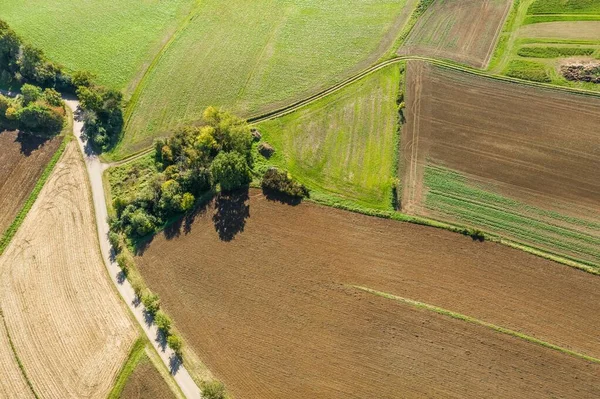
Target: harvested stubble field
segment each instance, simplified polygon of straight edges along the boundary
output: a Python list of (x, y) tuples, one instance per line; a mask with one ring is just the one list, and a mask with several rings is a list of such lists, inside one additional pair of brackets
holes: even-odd
[(0, 133), (0, 236), (8, 228), (27, 199), (46, 166), (60, 145), (62, 137), (58, 137), (48, 140), (28, 135), (5, 131)]
[(402, 77), (399, 65), (391, 65), (368, 76), (335, 93), (308, 105), (297, 111), (279, 118), (261, 123), (257, 126), (265, 140), (277, 150), (267, 163), (282, 167), (310, 188), (334, 194), (339, 197), (374, 208), (387, 209), (391, 207), (392, 188), (394, 184), (396, 161), (393, 156), (396, 151), (396, 133), (398, 126), (397, 100)]
[[(350, 398), (445, 397), (476, 398), (493, 396), (537, 398), (558, 397), (594, 398), (600, 395), (600, 365), (583, 360), (474, 325), (352, 288), (353, 284), (429, 303), (518, 331), (570, 349), (598, 357), (597, 333), (600, 326), (600, 280), (596, 277), (495, 243), (480, 243), (454, 233), (307, 204), (294, 207), (265, 199), (259, 191), (252, 190), (246, 203), (242, 196), (231, 202), (218, 199), (216, 216), (213, 203), (180, 231), (174, 228), (156, 237), (136, 260), (141, 272), (151, 289), (160, 294), (162, 303), (186, 341), (217, 377), (223, 380), (236, 398), (303, 398), (307, 397)], [(219, 237), (224, 227), (241, 231), (232, 241), (222, 241)]]
[(411, 32), (405, 43), (398, 51), (398, 55), (416, 55), (447, 59), (467, 64), (475, 67), (484, 68), (488, 63), (508, 12), (512, 4), (512, 0), (437, 0), (428, 9), (419, 20)]
[(403, 208), (407, 212), (478, 227), (548, 251), (575, 258), (596, 266), (600, 265), (600, 216), (598, 212), (600, 197), (600, 98), (504, 82), (420, 62), (410, 62), (407, 71), (407, 123), (403, 130), (404, 175)]
[(555, 22), (550, 22), (531, 24), (523, 26), (518, 30), (521, 37), (534, 38), (558, 39), (571, 40), (590, 40), (595, 41), (600, 40), (600, 21), (559, 21)]
[(50, 59), (63, 65), (70, 70), (88, 70), (96, 74), (100, 83), (119, 89), (126, 88), (128, 93), (133, 89), (154, 57), (173, 33), (195, 4), (194, 0), (145, 1), (133, 0), (105, 0), (83, 1), (61, 0), (30, 0), (24, 1), (0, 0), (0, 18), (7, 21), (15, 31), (29, 43), (43, 50)]
[(247, 117), (283, 106), (328, 87), (373, 64), (391, 48), (414, 8), (416, 0), (382, 0), (378, 1), (346, 0), (332, 0), (325, 2), (318, 0), (247, 0), (232, 2), (217, 0), (206, 0), (201, 2), (189, 24), (180, 32), (155, 65), (148, 72), (129, 105), (128, 112), (131, 116), (127, 124), (124, 140), (113, 152), (112, 157), (119, 158), (148, 147), (157, 136), (165, 134), (179, 125), (199, 120), (202, 112), (208, 105), (221, 106), (241, 116)]
[[(87, 177), (76, 143), (71, 142), (18, 232), (0, 259), (0, 304), (8, 330), (14, 344), (15, 350), (36, 393), (41, 397), (56, 398), (72, 397), (104, 398), (110, 390), (137, 334), (127, 312), (109, 281), (100, 254)], [(17, 397), (19, 392), (12, 392), (9, 397)]]

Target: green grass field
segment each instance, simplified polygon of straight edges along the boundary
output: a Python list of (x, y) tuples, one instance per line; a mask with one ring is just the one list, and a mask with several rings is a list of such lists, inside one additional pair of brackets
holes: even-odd
[(277, 150), (268, 163), (287, 169), (295, 177), (311, 189), (331, 194), (375, 209), (390, 209), (392, 190), (396, 174), (395, 169), (396, 165), (398, 116), (396, 103), (401, 81), (401, 67), (393, 65), (376, 72), (352, 84), (293, 113), (257, 125), (265, 140)]
[(90, 1), (74, 0), (28, 0), (24, 1), (0, 0), (0, 18), (6, 20), (16, 32), (28, 42), (44, 50), (48, 57), (71, 70), (83, 69), (92, 71), (98, 75), (100, 83), (116, 88), (130, 90), (138, 79), (149, 62), (172, 32), (193, 6), (195, 0), (118, 0), (96, 0)]
[(528, 8), (528, 13), (533, 15), (538, 14), (600, 14), (600, 2), (597, 0), (537, 0)]
[(575, 218), (553, 211), (537, 208), (520, 202), (494, 192), (493, 187), (485, 187), (472, 183), (464, 176), (454, 171), (441, 167), (430, 165), (425, 170), (424, 183), (427, 189), (425, 204), (426, 209), (438, 218), (442, 220), (468, 225), (507, 237), (516, 241), (549, 251), (600, 268), (600, 221), (592, 215), (587, 219)]
[(411, 10), (403, 10), (406, 0), (351, 1), (283, 0), (246, 0), (233, 3), (214, 0), (204, 0), (186, 28), (180, 32), (145, 78), (134, 96), (127, 113), (128, 121), (124, 139), (109, 157), (118, 159), (149, 146), (155, 138), (179, 125), (195, 121), (208, 105), (220, 106), (245, 117), (285, 105), (333, 84), (374, 63), (392, 46)]

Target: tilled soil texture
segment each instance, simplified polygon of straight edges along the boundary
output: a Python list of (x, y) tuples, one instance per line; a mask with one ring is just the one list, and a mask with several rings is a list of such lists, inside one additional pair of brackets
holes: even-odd
[(47, 164), (59, 146), (62, 138), (58, 137), (50, 140), (15, 132), (0, 132), (0, 235), (8, 228), (28, 197)]
[(508, 12), (512, 4), (512, 0), (437, 0), (432, 4), (415, 25), (403, 46), (398, 51), (398, 55), (418, 55), (452, 60), (483, 69), (488, 63)]
[(600, 264), (600, 131), (600, 97), (576, 94), (500, 81), (421, 62), (408, 62), (407, 74), (406, 112), (407, 122), (402, 131), (404, 183), (402, 207), (405, 211), (475, 226), (530, 245), (595, 264)]
[(121, 399), (174, 399), (175, 396), (166, 383), (161, 375), (152, 363), (145, 355), (130, 376), (120, 396)]
[(291, 206), (267, 200), (259, 191), (252, 190), (248, 198), (219, 199), (191, 220), (156, 237), (137, 258), (141, 273), (193, 350), (228, 387), (236, 398), (383, 398), (440, 397), (471, 398), (492, 397), (531, 398), (564, 397), (592, 398), (600, 394), (600, 365), (589, 362), (471, 324), (353, 289), (352, 285), (362, 286), (435, 305), (518, 331), (599, 358), (598, 331), (600, 324), (600, 278), (498, 244), (474, 242), (469, 238), (442, 230), (365, 216), (310, 204)]
[(128, 314), (109, 281), (100, 253), (86, 171), (76, 143), (72, 141), (67, 148), (22, 225), (0, 259), (0, 306), (16, 352), (37, 395), (44, 398), (106, 398), (137, 334)]

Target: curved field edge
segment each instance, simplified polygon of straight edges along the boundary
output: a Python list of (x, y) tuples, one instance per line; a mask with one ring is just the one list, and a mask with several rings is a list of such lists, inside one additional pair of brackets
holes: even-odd
[[(272, 110), (288, 102), (292, 92), (294, 100), (323, 88), (372, 64), (385, 55), (387, 48), (393, 44), (398, 34), (410, 16), (415, 0), (403, 0), (399, 3), (387, 2), (380, 4), (361, 4), (357, 11), (343, 19), (349, 27), (330, 25), (325, 30), (325, 35), (345, 29), (350, 29), (349, 35), (337, 35), (338, 39), (327, 45), (320, 43), (330, 55), (311, 54), (299, 62), (293, 62), (294, 58), (307, 51), (308, 44), (292, 34), (297, 31), (305, 34), (318, 19), (313, 14), (309, 19), (308, 14), (317, 12), (325, 21), (333, 15), (335, 9), (324, 12), (324, 5), (299, 5), (283, 2), (284, 15), (276, 15), (276, 10), (270, 11), (277, 24), (268, 28), (260, 24), (255, 33), (257, 44), (237, 55), (237, 63), (246, 63), (245, 67), (237, 67), (230, 60), (231, 68), (220, 72), (216, 69), (206, 68), (199, 70), (194, 87), (182, 86), (178, 98), (168, 92), (161, 93), (166, 78), (161, 70), (183, 57), (183, 50), (190, 46), (193, 36), (204, 35), (215, 28), (203, 27), (201, 17), (214, 8), (214, 4), (204, 1), (199, 12), (192, 17), (196, 21), (180, 31), (166, 50), (160, 57), (160, 62), (148, 72), (127, 110), (127, 123), (123, 141), (104, 157), (113, 160), (121, 159), (145, 146), (151, 138), (170, 130), (176, 125), (198, 119), (198, 111), (204, 108), (206, 100), (214, 105), (235, 106), (233, 110), (246, 116), (254, 113)], [(367, 10), (378, 11), (368, 30), (357, 36), (357, 28), (352, 21)], [(230, 55), (230, 51), (212, 60), (206, 53), (201, 54), (210, 65), (220, 66)], [(311, 74), (306, 76), (289, 70), (288, 63), (297, 70), (304, 64)], [(224, 76), (228, 82), (230, 89), (216, 90)], [(285, 44), (291, 41), (300, 54), (293, 53)], [(400, 13), (403, 17), (402, 24), (394, 20)], [(188, 98), (194, 92), (198, 93), (192, 103)], [(265, 48), (261, 49), (259, 45), (265, 41)], [(230, 11), (239, 18), (238, 11)], [(383, 43), (386, 48), (377, 48)]]
[(45, 168), (40, 177), (37, 181), (32, 191), (14, 220), (4, 233), (0, 240), (0, 254), (1, 256), (25, 219), (28, 213), (37, 199), (44, 185), (50, 176), (55, 166), (58, 162), (63, 154), (69, 141), (72, 139), (68, 136), (63, 138), (59, 147)]
[(146, 340), (140, 337), (135, 342), (129, 353), (126, 361), (123, 365), (118, 375), (114, 386), (108, 395), (108, 399), (119, 399), (122, 392), (128, 379), (131, 375), (142, 357), (143, 357), (146, 344)]

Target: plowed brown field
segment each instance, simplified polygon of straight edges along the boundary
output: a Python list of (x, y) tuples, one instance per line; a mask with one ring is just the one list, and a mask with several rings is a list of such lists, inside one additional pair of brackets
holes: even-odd
[(0, 235), (8, 228), (28, 197), (47, 164), (59, 146), (63, 137), (57, 137), (48, 141), (32, 136), (20, 135), (16, 132), (0, 132)]
[(416, 55), (448, 59), (481, 68), (486, 66), (492, 53), (505, 19), (510, 9), (512, 0), (436, 0), (421, 17), (411, 32), (405, 43), (398, 51), (398, 55)]
[[(536, 337), (599, 358), (598, 331), (600, 327), (600, 278), (498, 244), (480, 243), (447, 231), (363, 216), (310, 204), (293, 207), (266, 200), (261, 193), (252, 190), (248, 202), (218, 206), (222, 213), (216, 216), (212, 205), (185, 229), (157, 236), (136, 260), (149, 287), (160, 294), (162, 303), (186, 341), (217, 376), (223, 380), (236, 398), (379, 398), (444, 397), (467, 398), (495, 397), (528, 398), (565, 397), (592, 398), (600, 395), (600, 366), (478, 326), (359, 291), (349, 286), (359, 285), (432, 304)], [(219, 234), (225, 227), (243, 230), (230, 241), (220, 241)], [(245, 221), (238, 216), (250, 214)]]
[[(404, 169), (402, 208), (408, 212), (474, 225), (550, 251), (600, 264), (600, 98), (504, 82), (421, 62), (409, 62), (407, 70), (407, 121), (402, 134)], [(451, 175), (447, 171), (460, 173), (453, 187), (449, 183)]]
[[(45, 398), (105, 398), (110, 389), (138, 333), (108, 279), (100, 254), (86, 172), (76, 142), (71, 142), (22, 225), (0, 260), (0, 305), (17, 354), (37, 394)], [(18, 392), (13, 392), (11, 397), (18, 397)]]

